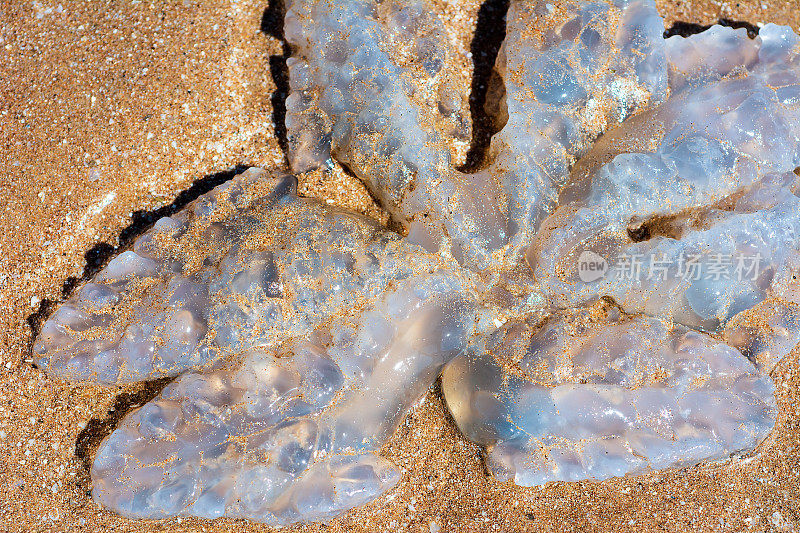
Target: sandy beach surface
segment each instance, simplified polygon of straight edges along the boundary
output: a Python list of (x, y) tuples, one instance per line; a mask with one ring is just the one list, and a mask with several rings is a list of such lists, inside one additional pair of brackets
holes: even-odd
[[(155, 387), (103, 388), (52, 381), (30, 363), (31, 334), (56, 303), (148, 225), (246, 166), (284, 167), (283, 120), (288, 50), (281, 40), (281, 8), (278, 2), (248, 0), (0, 1), (0, 531), (264, 531), (270, 528), (237, 519), (133, 521), (103, 510), (91, 500), (88, 470), (95, 447), (125, 413), (153, 396)], [(397, 489), (325, 525), (295, 526), (291, 531), (363, 532), (668, 531), (797, 531), (800, 527), (800, 350), (795, 350), (774, 372), (779, 413), (775, 431), (753, 454), (695, 468), (596, 482), (553, 484), (528, 490), (497, 482), (485, 472), (478, 448), (459, 435), (434, 389), (406, 418), (382, 452), (405, 470)], [(503, 1), (436, 0), (457, 53), (463, 88), (479, 98), (499, 37)], [(676, 0), (658, 2), (669, 27), (676, 21), (705, 25), (723, 19), (759, 24), (770, 22), (800, 26), (800, 3), (793, 0), (734, 1)], [(354, 178), (314, 175), (301, 183), (301, 192), (381, 218), (382, 214)], [(487, 134), (478, 114), (478, 139), (470, 157), (479, 157)]]

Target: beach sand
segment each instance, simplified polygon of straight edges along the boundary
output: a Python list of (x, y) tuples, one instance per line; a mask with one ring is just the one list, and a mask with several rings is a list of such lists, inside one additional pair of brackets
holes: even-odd
[[(95, 447), (125, 412), (153, 396), (156, 387), (105, 388), (51, 381), (29, 361), (32, 332), (67, 292), (156, 219), (247, 166), (279, 167), (285, 165), (282, 130), (288, 50), (280, 39), (280, 6), (252, 0), (82, 2), (65, 0), (42, 0), (32, 2), (0, 1), (0, 499), (0, 531), (263, 531), (269, 528), (239, 519), (132, 521), (103, 510), (91, 500), (88, 470)], [(497, 482), (485, 472), (479, 449), (459, 435), (434, 390), (407, 416), (383, 452), (406, 472), (399, 486), (374, 502), (324, 525), (295, 526), (291, 531), (361, 532), (664, 531), (792, 531), (800, 529), (800, 364), (797, 349), (774, 372), (780, 414), (774, 432), (752, 455), (686, 469), (598, 482), (555, 484), (529, 490)], [(502, 0), (484, 6), (477, 0), (436, 0), (458, 53), (462, 87), (479, 97), (498, 37)], [(688, 0), (658, 2), (669, 27), (675, 20), (705, 25), (721, 19), (800, 26), (800, 3), (782, 0), (724, 2)], [(301, 192), (383, 218), (358, 181), (341, 173), (336, 179), (315, 174), (302, 182)], [(489, 133), (478, 112), (478, 141), (470, 157), (480, 157)], [(480, 76), (473, 82), (471, 52)]]

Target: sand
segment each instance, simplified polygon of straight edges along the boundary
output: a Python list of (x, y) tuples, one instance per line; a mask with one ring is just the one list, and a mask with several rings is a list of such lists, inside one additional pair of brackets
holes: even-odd
[[(249, 0), (84, 2), (44, 0), (34, 2), (0, 1), (0, 320), (0, 531), (264, 531), (258, 524), (234, 520), (131, 521), (99, 508), (91, 499), (88, 470), (94, 448), (125, 412), (152, 396), (157, 387), (103, 388), (52, 381), (30, 363), (32, 330), (71, 289), (156, 218), (176, 208), (246, 166), (276, 167), (286, 164), (282, 144), (283, 101), (288, 90), (284, 63), (288, 53), (280, 38), (280, 6)], [(800, 526), (800, 366), (797, 349), (774, 371), (780, 415), (774, 432), (752, 455), (683, 470), (598, 482), (551, 484), (543, 488), (524, 489), (496, 482), (485, 472), (478, 448), (459, 436), (434, 390), (406, 418), (383, 452), (406, 471), (398, 488), (369, 505), (348, 513), (328, 525), (296, 526), (292, 531), (488, 532), (493, 531), (793, 531)], [(480, 98), (493, 47), (499, 41), (497, 9), (480, 9), (479, 0), (437, 0), (460, 57), (462, 84)], [(668, 20), (707, 24), (723, 18), (758, 24), (770, 21), (800, 26), (800, 3), (786, 0), (726, 2), (659, 1), (659, 8)], [(359, 182), (343, 174), (332, 180), (316, 174), (303, 181), (302, 192), (382, 218)], [(490, 130), (477, 112), (478, 141), (470, 152), (473, 164), (481, 155)], [(470, 49), (479, 77), (472, 80)]]

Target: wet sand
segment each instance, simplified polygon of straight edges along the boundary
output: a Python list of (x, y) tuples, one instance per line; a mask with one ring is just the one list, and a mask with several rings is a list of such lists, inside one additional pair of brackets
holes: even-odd
[[(158, 385), (110, 389), (52, 381), (30, 363), (31, 332), (65, 294), (157, 218), (168, 213), (247, 166), (285, 166), (283, 120), (288, 50), (281, 41), (280, 6), (252, 0), (90, 2), (41, 0), (36, 2), (0, 1), (0, 481), (0, 531), (262, 531), (270, 528), (241, 520), (199, 520), (131, 521), (101, 509), (91, 500), (88, 468), (96, 445), (124, 413), (154, 395)], [(459, 436), (434, 390), (406, 418), (383, 452), (406, 471), (399, 486), (387, 495), (324, 526), (295, 526), (292, 531), (370, 532), (651, 531), (792, 531), (800, 528), (800, 350), (796, 350), (774, 370), (780, 415), (773, 434), (751, 455), (677, 471), (528, 489), (498, 483), (485, 472), (478, 448)], [(478, 105), (498, 41), (502, 1), (436, 0), (459, 55), (463, 87), (478, 96), (474, 112), (478, 134), (469, 158), (480, 159), (489, 131)], [(705, 25), (723, 18), (757, 24), (775, 22), (800, 27), (800, 2), (783, 0), (726, 2), (661, 0), (658, 5), (669, 27), (676, 21)], [(383, 218), (361, 184), (342, 173), (333, 179), (315, 174), (301, 184), (301, 192)]]

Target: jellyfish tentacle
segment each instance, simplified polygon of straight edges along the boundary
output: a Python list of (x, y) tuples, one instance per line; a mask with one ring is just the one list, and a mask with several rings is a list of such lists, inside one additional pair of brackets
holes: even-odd
[(503, 194), (502, 210), (508, 219), (505, 244), (510, 243), (509, 255), (514, 255), (532, 239), (541, 222), (555, 207), (558, 194), (567, 181), (572, 166), (603, 132), (631, 116), (661, 103), (667, 96), (667, 76), (664, 58), (663, 23), (651, 2), (575, 2), (551, 3), (523, 0), (514, 0), (509, 7), (506, 36), (495, 67), (504, 86), (487, 105), (504, 126), (491, 140), (489, 167), (473, 176), (471, 180), (497, 182)]
[(428, 388), (444, 366), (472, 341), (474, 333), (474, 303), (464, 297), (457, 279), (441, 275), (406, 279), (373, 306), (339, 317), (306, 338), (291, 339), (276, 348), (257, 347), (245, 352), (238, 361), (207, 374), (187, 373), (166, 388), (157, 399), (130, 414), (100, 447), (92, 471), (95, 500), (127, 516), (163, 517), (179, 515), (244, 517), (276, 525), (302, 520), (326, 521), (346, 509), (365, 503), (391, 488), (399, 479), (399, 470), (377, 454), (410, 407)]
[(455, 97), (450, 85), (452, 77), (445, 68), (449, 47), (436, 16), (425, 2), (398, 0), (379, 2), (371, 0), (350, 0), (343, 2), (318, 1), (292, 2), (286, 16), (286, 36), (295, 51), (289, 67), (296, 81), (286, 106), (294, 171), (302, 171), (321, 165), (329, 155), (347, 167), (361, 179), (394, 220), (405, 228), (411, 240), (435, 252), (445, 240), (453, 241), (458, 254), (469, 258), (475, 245), (470, 239), (472, 226), (484, 227), (485, 240), (495, 233), (494, 209), (478, 208), (493, 191), (475, 189), (453, 170), (445, 139), (460, 127), (459, 137), (469, 138), (466, 101)]
[(186, 370), (211, 367), (255, 345), (274, 346), (289, 338), (307, 335), (343, 308), (364, 306), (382, 295), (393, 283), (413, 275), (429, 275), (452, 268), (452, 260), (429, 254), (363, 216), (296, 196), (293, 176), (272, 177), (262, 170), (251, 170), (198, 199), (189, 209), (160, 222), (134, 243), (133, 250), (120, 255), (56, 311), (45, 324), (35, 346), (38, 362), (52, 375), (71, 379), (116, 384), (176, 375)]
[[(187, 373), (168, 386), (160, 397), (127, 416), (99, 448), (92, 469), (94, 500), (128, 517), (163, 518), (182, 514), (211, 518), (236, 515), (276, 525), (299, 519), (316, 520), (366, 501), (391, 488), (398, 478), (397, 469), (371, 453), (350, 456), (352, 466), (361, 472), (361, 494), (336, 500), (337, 478), (324, 476), (340, 454), (326, 454), (324, 438), (312, 417), (321, 407), (312, 402), (338, 391), (342, 377), (338, 367), (316, 346), (292, 345), (297, 354), (275, 356), (258, 348), (245, 354), (242, 366), (232, 371), (222, 369), (205, 374)], [(315, 505), (303, 504), (302, 494), (292, 496), (293, 491), (304, 490), (321, 498)], [(322, 447), (320, 461), (313, 457)]]
[[(674, 91), (667, 101), (628, 120), (625, 124), (606, 133), (573, 169), (568, 186), (561, 192), (558, 209), (544, 224), (528, 254), (537, 276), (556, 306), (572, 305), (604, 295), (614, 297), (627, 312), (669, 316), (690, 327), (712, 330), (722, 327), (729, 318), (763, 300), (770, 293), (781, 295), (783, 282), (796, 268), (798, 250), (797, 177), (793, 172), (800, 164), (800, 68), (795, 56), (799, 41), (784, 29), (774, 25), (752, 41), (734, 30), (716, 30), (687, 39), (667, 39), (671, 81)], [(635, 255), (645, 273), (622, 276), (618, 267), (597, 279), (581, 280), (577, 268), (582, 253), (628, 269), (630, 256)], [(691, 257), (696, 260), (695, 270), (717, 269), (712, 281), (691, 279), (684, 264)], [(741, 261), (760, 260), (759, 273), (741, 280)], [(706, 59), (680, 52), (707, 44), (719, 53)], [(655, 277), (647, 270), (657, 262), (663, 274)], [(727, 262), (719, 272), (719, 258)]]
[[(800, 46), (800, 37), (789, 27), (770, 23), (761, 28), (757, 36), (751, 39), (744, 28), (737, 29), (716, 25), (703, 32), (686, 37), (674, 36), (666, 39), (667, 57), (670, 73), (669, 87), (673, 93), (689, 90), (726, 77), (735, 77), (742, 71), (761, 74), (766, 77), (781, 71), (781, 76), (772, 77), (772, 86), (782, 88), (797, 84), (797, 80), (785, 77), (789, 68), (796, 68), (800, 62), (797, 51)], [(796, 87), (792, 92), (797, 93)]]
[[(649, 470), (688, 465), (754, 448), (773, 427), (776, 415), (773, 383), (736, 350), (701, 333), (679, 327), (672, 328), (653, 318), (616, 316), (600, 317), (594, 308), (552, 316), (541, 325), (535, 321), (509, 323), (487, 340), (484, 348), (459, 356), (443, 372), (443, 389), (448, 406), (462, 431), (471, 439), (487, 448), (489, 468), (502, 480), (512, 478), (518, 485), (531, 486), (553, 481), (575, 481), (589, 478), (602, 479)], [(513, 362), (511, 373), (497, 361)]]
[[(611, 221), (596, 208), (563, 209), (547, 221), (540, 238), (530, 252), (531, 259), (552, 303), (560, 308), (591, 301), (600, 296), (610, 296), (629, 313), (643, 313), (673, 319), (687, 326), (708, 331), (716, 331), (735, 315), (752, 307), (771, 295), (780, 296), (789, 294), (800, 264), (800, 199), (797, 195), (800, 187), (800, 178), (793, 173), (767, 176), (755, 185), (733, 197), (706, 207), (691, 209), (672, 217), (654, 218), (637, 227)], [(601, 276), (587, 277), (580, 264), (590, 256), (606, 266)], [(631, 236), (638, 231), (642, 233), (643, 241)]]

